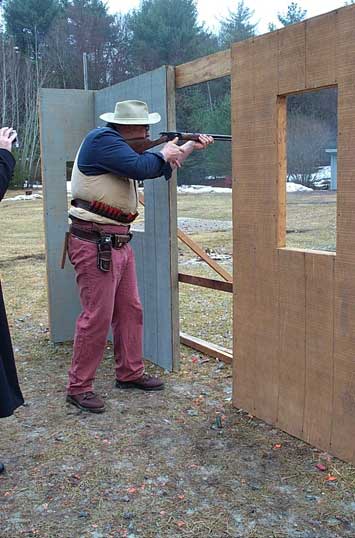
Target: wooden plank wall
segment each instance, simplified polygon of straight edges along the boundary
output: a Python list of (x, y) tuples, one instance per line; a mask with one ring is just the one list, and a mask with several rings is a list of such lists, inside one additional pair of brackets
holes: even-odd
[[(290, 27), (234, 45), (231, 52), (233, 160), (234, 268), (234, 404), (302, 439), (345, 460), (355, 462), (355, 150), (355, 6), (349, 6)], [(338, 152), (337, 253), (285, 249), (285, 164), (286, 94), (338, 85)]]

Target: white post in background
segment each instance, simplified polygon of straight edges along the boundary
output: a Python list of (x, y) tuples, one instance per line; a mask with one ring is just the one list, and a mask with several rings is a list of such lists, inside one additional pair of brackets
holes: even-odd
[(337, 149), (325, 149), (326, 153), (330, 154), (331, 160), (331, 179), (330, 190), (337, 190)]

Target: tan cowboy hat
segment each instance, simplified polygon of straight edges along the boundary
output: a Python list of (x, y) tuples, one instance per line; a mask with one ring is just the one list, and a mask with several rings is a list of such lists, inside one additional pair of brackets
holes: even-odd
[(149, 113), (148, 106), (145, 102), (136, 100), (127, 100), (116, 103), (114, 113), (105, 113), (100, 116), (101, 119), (109, 123), (128, 125), (145, 125), (158, 123), (161, 119), (160, 113)]

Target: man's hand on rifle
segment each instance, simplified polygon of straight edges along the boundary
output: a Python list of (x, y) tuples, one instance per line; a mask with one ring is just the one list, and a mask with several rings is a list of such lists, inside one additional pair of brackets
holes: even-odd
[(178, 140), (178, 136), (174, 140), (167, 142), (163, 147), (161, 151), (166, 162), (169, 162), (173, 167), (176, 166), (181, 166), (177, 163), (179, 163), (179, 157), (183, 156), (183, 152), (182, 145), (180, 148), (177, 144)]
[(171, 141), (166, 143), (162, 149), (161, 152), (163, 155), (166, 162), (169, 162), (173, 169), (181, 167), (184, 160), (195, 150), (202, 150), (206, 149), (208, 145), (214, 142), (213, 137), (205, 134), (200, 134), (198, 141), (190, 140), (185, 143), (181, 146), (177, 146), (178, 136)]
[(199, 139), (198, 141), (194, 141), (188, 142), (182, 146), (183, 149), (185, 145), (192, 143), (193, 145), (193, 150), (202, 150), (206, 149), (209, 144), (214, 143), (214, 141), (213, 137), (205, 134), (201, 134), (199, 135)]
[(193, 141), (191, 140), (183, 144), (180, 148), (182, 150), (182, 154), (180, 154), (174, 163), (170, 163), (175, 167), (180, 168), (184, 160), (195, 150), (202, 150), (206, 149), (208, 145), (214, 142), (213, 137), (203, 134), (199, 134), (199, 141)]

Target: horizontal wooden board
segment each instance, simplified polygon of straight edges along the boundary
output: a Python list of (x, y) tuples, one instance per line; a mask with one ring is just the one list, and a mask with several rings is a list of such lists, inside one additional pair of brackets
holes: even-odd
[(217, 273), (228, 282), (232, 282), (233, 278), (231, 274), (221, 266), (218, 262), (214, 260), (205, 252), (203, 248), (199, 245), (187, 234), (180, 229), (178, 229), (177, 234), (178, 238), (196, 254), (203, 260)]
[(192, 275), (182, 273), (178, 273), (178, 278), (179, 282), (198, 286), (216, 290), (217, 291), (222, 291), (226, 292), (233, 293), (233, 282), (228, 282)]
[(228, 49), (187, 63), (176, 66), (175, 71), (175, 80), (176, 88), (181, 88), (197, 84), (226, 76), (231, 74), (231, 68), (230, 49)]
[(233, 360), (233, 355), (232, 351), (217, 345), (192, 336), (185, 333), (180, 333), (180, 340), (181, 344), (185, 345), (200, 352), (205, 354), (219, 359), (227, 363), (231, 364)]

